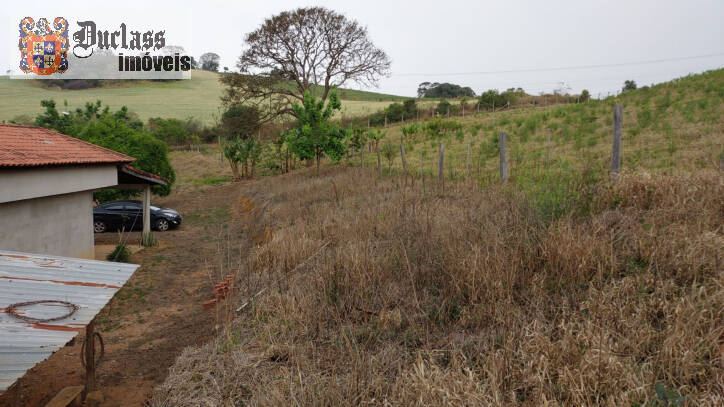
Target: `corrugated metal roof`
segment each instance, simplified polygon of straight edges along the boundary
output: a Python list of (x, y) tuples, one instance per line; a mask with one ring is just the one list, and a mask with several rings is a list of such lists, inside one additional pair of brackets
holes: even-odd
[[(62, 347), (87, 325), (132, 275), (139, 266), (134, 264), (120, 263), (4, 251), (0, 251), (0, 316), (0, 391), (4, 391), (29, 369)], [(12, 304), (38, 300), (53, 300), (66, 301), (76, 305), (78, 309), (73, 315), (60, 320), (42, 323), (31, 323), (4, 312)], [(20, 309), (27, 316), (39, 319), (53, 318), (65, 314), (69, 309), (58, 305), (47, 305), (38, 304)]]

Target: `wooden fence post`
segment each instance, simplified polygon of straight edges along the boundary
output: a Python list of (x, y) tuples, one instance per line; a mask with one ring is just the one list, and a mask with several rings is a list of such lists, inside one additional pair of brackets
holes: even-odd
[(611, 176), (615, 179), (620, 172), (621, 166), (621, 149), (622, 127), (622, 105), (614, 106), (613, 115), (613, 139), (612, 148), (611, 171)]
[(507, 157), (506, 152), (507, 148), (506, 143), (507, 136), (505, 132), (501, 132), (499, 136), (499, 149), (500, 171), (500, 175), (501, 179), (504, 183), (507, 182), (508, 176)]
[(361, 145), (360, 150), (361, 168), (364, 168), (364, 146), (362, 146)]
[(85, 332), (84, 353), (86, 374), (85, 381), (85, 388), (83, 392), (83, 397), (87, 396), (87, 394), (96, 390), (95, 364), (96, 360), (95, 357), (94, 340), (95, 333), (93, 320), (91, 320), (86, 327)]

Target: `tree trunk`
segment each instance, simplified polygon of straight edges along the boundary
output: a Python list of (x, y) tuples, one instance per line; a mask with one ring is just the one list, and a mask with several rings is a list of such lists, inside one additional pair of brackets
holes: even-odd
[(235, 182), (240, 180), (240, 176), (239, 172), (238, 163), (232, 162), (234, 161), (229, 161), (233, 176), (233, 179)]

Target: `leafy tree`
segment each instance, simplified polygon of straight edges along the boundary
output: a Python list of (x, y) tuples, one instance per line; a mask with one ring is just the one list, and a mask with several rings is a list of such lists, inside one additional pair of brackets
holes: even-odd
[[(229, 162), (234, 176), (234, 180), (238, 181), (242, 178), (251, 178), (254, 176), (257, 162), (261, 151), (261, 147), (254, 137), (258, 132), (261, 126), (258, 109), (254, 106), (248, 106), (237, 104), (228, 107), (221, 117), (221, 127), (227, 141), (223, 147), (224, 155)], [(241, 164), (241, 174), (238, 172)]]
[(396, 156), (398, 148), (395, 144), (388, 140), (387, 142), (383, 143), (381, 150), (382, 155), (385, 157), (388, 162), (388, 173), (391, 173), (391, 168), (392, 162)]
[(585, 89), (581, 92), (580, 97), (580, 101), (583, 102), (587, 102), (589, 99), (590, 101), (590, 94), (588, 90)]
[(422, 129), (429, 139), (438, 139), (447, 136), (462, 129), (464, 127), (457, 120), (451, 119), (436, 118), (428, 121), (424, 124)]
[[(153, 186), (152, 191), (159, 195), (168, 195), (175, 180), (175, 174), (168, 157), (168, 147), (164, 142), (155, 138), (143, 129), (143, 124), (125, 106), (115, 112), (111, 112), (108, 106), (101, 110), (101, 102), (87, 103), (84, 110), (79, 108), (68, 114), (60, 115), (53, 100), (44, 100), (40, 103), (46, 109), (36, 117), (36, 125), (52, 129), (64, 134), (128, 155), (137, 159), (131, 165), (139, 169), (164, 177), (169, 181), (169, 185), (163, 186)], [(129, 196), (129, 191), (105, 190), (95, 194), (102, 201)]]
[(366, 145), (367, 141), (367, 137), (366, 132), (364, 127), (358, 126), (353, 126), (345, 130), (345, 144), (347, 152), (347, 157), (349, 160), (349, 152), (355, 152), (360, 151)]
[(446, 100), (441, 100), (437, 105), (435, 110), (441, 115), (446, 115), (451, 111), (452, 107), (451, 103)]
[(220, 55), (212, 52), (208, 52), (201, 55), (199, 59), (200, 67), (203, 70), (215, 72), (218, 72), (219, 68)]
[(377, 150), (379, 147), (379, 141), (385, 137), (387, 133), (382, 131), (381, 128), (378, 127), (374, 129), (370, 129), (367, 134), (368, 139), (373, 141)]
[(437, 83), (423, 82), (418, 87), (417, 94), (418, 92), (418, 97), (431, 98), (449, 98), (470, 97), (474, 97), (475, 95), (474, 91), (469, 87), (463, 87), (459, 85), (447, 83)]
[(337, 12), (321, 7), (309, 7), (283, 12), (269, 18), (258, 28), (245, 36), (245, 49), (238, 62), (239, 73), (224, 74), (220, 79), (226, 87), (222, 100), (225, 104), (257, 103), (265, 109), (264, 121), (271, 120), (281, 115), (296, 114), (295, 103), (305, 103), (305, 93), (315, 85), (321, 87), (321, 101), (326, 101), (332, 89), (350, 81), (362, 84), (376, 85), (378, 78), (389, 73), (390, 61), (387, 55), (372, 43), (365, 27)]
[(392, 103), (384, 110), (384, 114), (389, 122), (397, 122), (402, 121), (406, 114), (406, 110), (403, 104), (397, 103)]
[(379, 145), (380, 140), (386, 136), (386, 133), (382, 131), (378, 126), (377, 128), (369, 130), (367, 134), (367, 139), (374, 141), (375, 149), (377, 153), (377, 157), (378, 169), (381, 172), (380, 150)]
[[(245, 140), (238, 137), (225, 142), (222, 146), (224, 156), (229, 161), (232, 171), (234, 181), (238, 181), (244, 178), (253, 178), (255, 174), (255, 169), (261, 155), (262, 149), (261, 144), (257, 142), (255, 138), (251, 137)], [(241, 172), (239, 171), (241, 166)]]
[(314, 158), (316, 162), (317, 172), (319, 171), (321, 157), (328, 156), (337, 162), (343, 155), (345, 150), (343, 142), (344, 133), (330, 120), (334, 112), (341, 109), (341, 103), (335, 92), (330, 93), (326, 106), (324, 100), (315, 98), (307, 90), (304, 95), (303, 104), (294, 104), (295, 115), (298, 119), (297, 126), (289, 131), (287, 138), (291, 151), (301, 159), (308, 160)]
[(419, 129), (419, 127), (417, 123), (413, 123), (406, 126), (402, 126), (401, 130), (405, 139), (407, 139), (412, 136), (418, 133)]
[(626, 92), (628, 91), (637, 89), (637, 85), (635, 81), (633, 80), (626, 80), (622, 89), (622, 92)]
[(403, 102), (403, 104), (405, 112), (405, 116), (410, 118), (415, 117), (418, 111), (415, 99), (408, 99)]
[(190, 144), (199, 140), (198, 135), (201, 131), (202, 127), (201, 123), (197, 120), (190, 118), (183, 120), (172, 118), (167, 119), (161, 118), (149, 118), (147, 128), (151, 135), (171, 145), (179, 145)]
[(238, 104), (229, 106), (222, 114), (221, 119), (221, 126), (227, 135), (227, 138), (232, 139), (238, 137), (242, 139), (247, 139), (258, 133), (261, 127), (260, 113), (257, 107)]
[(483, 108), (488, 108), (492, 109), (494, 108), (501, 107), (508, 104), (508, 103), (512, 104), (516, 101), (515, 97), (518, 92), (509, 90), (502, 93), (495, 89), (491, 89), (481, 94), (479, 98), (480, 106)]

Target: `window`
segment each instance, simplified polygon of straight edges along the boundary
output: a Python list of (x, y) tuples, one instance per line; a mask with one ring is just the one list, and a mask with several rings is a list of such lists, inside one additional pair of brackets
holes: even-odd
[(111, 211), (122, 211), (123, 209), (123, 205), (121, 204), (115, 204), (107, 206), (106, 205), (105, 209)]

